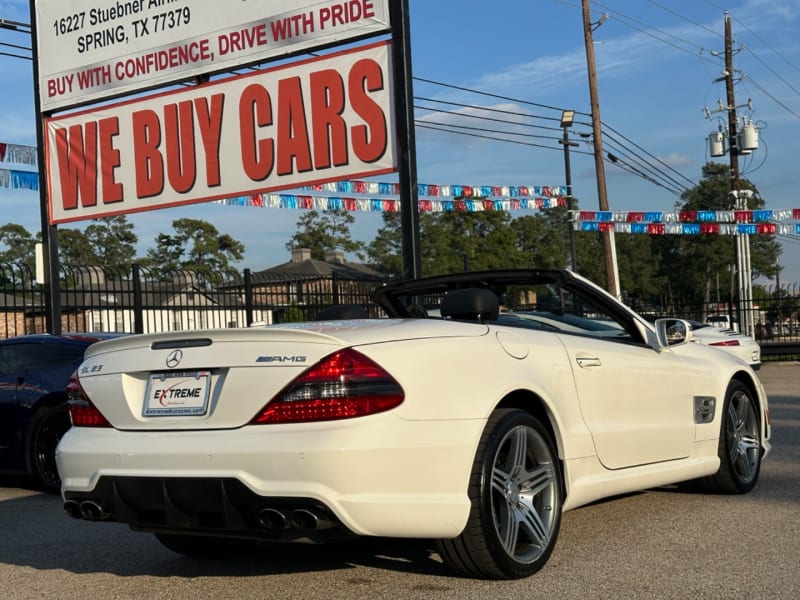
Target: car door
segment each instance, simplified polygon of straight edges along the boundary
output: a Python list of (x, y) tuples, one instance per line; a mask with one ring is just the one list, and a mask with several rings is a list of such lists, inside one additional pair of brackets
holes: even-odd
[(608, 338), (566, 334), (562, 333), (560, 337), (569, 355), (583, 416), (592, 436), (600, 461), (610, 470), (688, 457), (692, 450), (695, 431), (692, 408), (692, 388), (690, 379), (680, 375), (684, 369), (679, 358), (669, 350), (659, 352), (646, 345)]
[(19, 429), (20, 413), (18, 396), (24, 368), (19, 348), (26, 345), (14, 342), (8, 342), (0, 345), (0, 465), (11, 468), (18, 460), (18, 451), (21, 441), (21, 434)]
[(11, 412), (14, 400), (14, 383), (11, 379), (5, 356), (5, 352), (6, 345), (0, 345), (0, 466), (5, 465), (11, 432)]
[[(26, 441), (31, 422), (38, 405), (43, 398), (57, 393), (61, 401), (67, 400), (65, 392), (70, 373), (77, 367), (83, 355), (85, 344), (55, 338), (51, 340), (34, 339), (10, 342), (0, 346), (0, 414), (0, 464), (10, 469), (18, 469), (24, 466), (27, 454)], [(57, 402), (56, 398), (51, 397), (52, 402)]]

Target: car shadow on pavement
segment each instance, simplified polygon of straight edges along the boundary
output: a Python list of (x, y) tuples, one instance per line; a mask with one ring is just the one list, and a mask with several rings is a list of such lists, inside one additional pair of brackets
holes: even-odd
[(447, 573), (431, 541), (381, 538), (364, 538), (336, 541), (320, 545), (280, 543), (261, 544), (248, 554), (221, 558), (190, 558), (179, 555), (163, 547), (152, 534), (131, 531), (125, 524), (80, 521), (68, 517), (64, 514), (60, 497), (27, 489), (10, 487), (18, 481), (0, 476), (0, 564), (27, 566), (39, 571), (58, 569), (74, 573), (105, 573), (123, 576), (141, 575), (170, 577), (229, 576), (285, 574), (363, 567), (401, 572), (442, 575)]

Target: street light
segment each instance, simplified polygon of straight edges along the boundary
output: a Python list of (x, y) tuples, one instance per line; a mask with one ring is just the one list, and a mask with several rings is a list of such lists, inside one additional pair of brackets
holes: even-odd
[(571, 211), (575, 209), (572, 191), (570, 160), (569, 147), (579, 147), (578, 142), (570, 142), (568, 132), (569, 128), (573, 125), (575, 110), (563, 110), (561, 118), (560, 125), (563, 131), (563, 136), (559, 143), (563, 145), (564, 151), (565, 179), (567, 195), (568, 208), (570, 212), (570, 216), (568, 224), (569, 229), (570, 249), (570, 266), (573, 271), (577, 271), (576, 247), (574, 226)]
[(0, 18), (0, 29), (6, 29), (18, 31), (26, 33), (30, 33), (31, 25), (21, 22)]
[[(0, 29), (30, 34), (31, 33), (29, 24), (11, 20), (0, 18)], [(17, 50), (28, 51), (32, 52), (32, 48), (4, 42), (0, 42), (0, 46)], [(14, 58), (18, 58), (27, 60), (31, 60), (31, 57), (4, 51), (0, 51), (0, 55)]]

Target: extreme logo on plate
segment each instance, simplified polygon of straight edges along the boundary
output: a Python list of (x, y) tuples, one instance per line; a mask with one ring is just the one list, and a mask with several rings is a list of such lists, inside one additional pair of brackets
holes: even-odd
[(194, 371), (192, 372), (180, 372), (151, 374), (149, 380), (143, 406), (143, 416), (203, 415), (207, 412), (210, 384), (210, 371)]

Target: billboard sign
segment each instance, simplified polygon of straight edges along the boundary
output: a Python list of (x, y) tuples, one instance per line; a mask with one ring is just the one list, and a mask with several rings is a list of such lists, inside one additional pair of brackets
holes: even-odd
[(173, 91), (70, 114), (46, 120), (46, 170), (51, 224), (150, 210), (229, 197), (279, 190), (340, 179), (384, 174), (395, 170), (395, 130), (389, 42), (379, 42), (319, 57)]
[(244, 0), (213, 2), (205, 0), (115, 0), (108, 2), (93, 0), (33, 0), (35, 4), (41, 111), (48, 112), (182, 80), (206, 73), (226, 71), (241, 66), (390, 31), (388, 0)]

